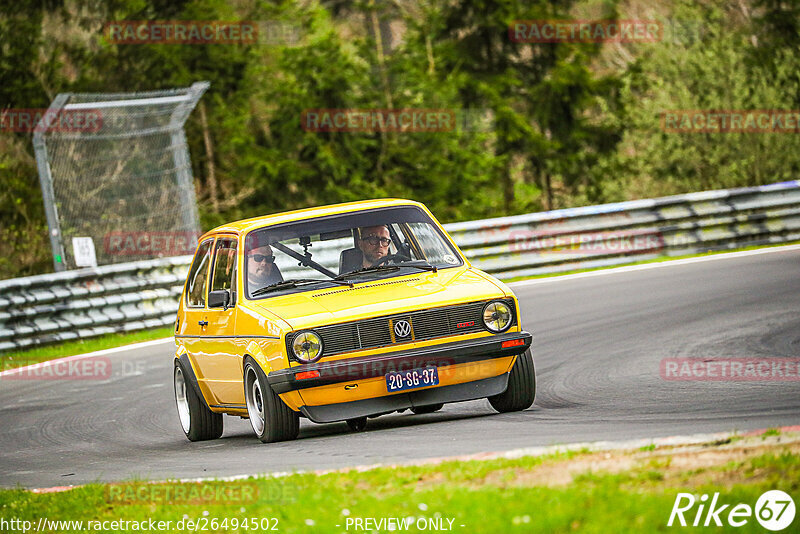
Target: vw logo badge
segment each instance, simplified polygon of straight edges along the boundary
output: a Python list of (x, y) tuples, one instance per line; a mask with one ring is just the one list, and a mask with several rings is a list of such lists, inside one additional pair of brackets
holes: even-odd
[(401, 320), (394, 323), (394, 331), (396, 336), (403, 338), (409, 336), (411, 332), (411, 326), (409, 322), (405, 320)]

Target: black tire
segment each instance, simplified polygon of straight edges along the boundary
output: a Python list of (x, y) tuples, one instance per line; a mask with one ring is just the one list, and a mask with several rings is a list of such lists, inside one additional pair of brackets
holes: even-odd
[(349, 419), (346, 422), (348, 426), (352, 431), (357, 432), (361, 432), (365, 430), (367, 425), (367, 417), (361, 417), (357, 418)]
[(523, 354), (519, 355), (510, 373), (508, 386), (505, 392), (488, 398), (490, 403), (494, 409), (501, 413), (525, 410), (533, 404), (535, 398), (536, 382), (534, 364), (530, 349)]
[(444, 404), (440, 403), (438, 404), (434, 404), (425, 406), (413, 407), (412, 406), (411, 411), (415, 414), (426, 414), (435, 412), (443, 408)]
[(264, 373), (254, 360), (247, 358), (245, 362), (243, 381), (245, 390), (245, 397), (251, 425), (258, 438), (265, 443), (271, 443), (296, 439), (299, 433), (299, 417), (298, 413), (289, 408), (271, 388), (268, 383)]
[(194, 442), (219, 438), (223, 432), (223, 415), (211, 412), (196, 392), (193, 386), (188, 381), (188, 375), (180, 361), (176, 360), (173, 374), (175, 395), (179, 418), (184, 433), (189, 440)]

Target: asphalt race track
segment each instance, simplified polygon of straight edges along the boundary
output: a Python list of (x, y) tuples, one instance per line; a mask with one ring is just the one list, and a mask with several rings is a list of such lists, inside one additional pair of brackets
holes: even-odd
[(660, 377), (660, 361), (665, 358), (693, 358), (800, 357), (800, 250), (782, 250), (769, 253), (571, 279), (551, 280), (513, 286), (521, 301), (524, 328), (535, 334), (534, 351), (538, 380), (537, 402), (529, 411), (497, 415), (485, 400), (450, 405), (431, 415), (395, 414), (370, 420), (365, 433), (352, 434), (344, 423), (324, 425), (302, 422), (299, 440), (265, 446), (254, 437), (248, 421), (226, 416), (223, 439), (193, 444), (186, 440), (180, 429), (172, 393), (172, 344), (110, 354), (114, 376), (107, 380), (0, 380), (0, 486), (44, 487), (133, 478), (204, 477), (364, 465), (563, 443), (655, 437), (800, 424), (800, 381), (667, 381)]

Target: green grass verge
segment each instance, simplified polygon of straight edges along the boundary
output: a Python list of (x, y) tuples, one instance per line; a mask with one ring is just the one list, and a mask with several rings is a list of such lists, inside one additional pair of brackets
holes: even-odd
[[(668, 449), (606, 453), (581, 452), (485, 461), (454, 461), (433, 465), (390, 467), (324, 474), (294, 474), (284, 477), (232, 482), (133, 484), (129, 486), (93, 484), (62, 493), (36, 494), (23, 490), (0, 490), (0, 517), (27, 520), (36, 525), (42, 516), (50, 520), (131, 520), (170, 521), (170, 532), (179, 531), (178, 521), (200, 521), (198, 531), (223, 532), (247, 532), (255, 529), (241, 529), (241, 522), (275, 517), (278, 532), (354, 532), (354, 523), (348, 528), (347, 518), (404, 518), (440, 520), (454, 532), (475, 533), (544, 532), (631, 532), (682, 531), (687, 529), (666, 526), (678, 492), (712, 495), (720, 491), (719, 505), (745, 503), (753, 508), (760, 494), (777, 488), (797, 498), (800, 490), (800, 445), (776, 439), (764, 444), (760, 438), (749, 438), (750, 446), (732, 445), (693, 447), (673, 453)], [(765, 532), (752, 516), (743, 528), (713, 527), (712, 531)], [(210, 498), (198, 503), (187, 498), (193, 490), (196, 498), (203, 487)], [(691, 524), (698, 506), (685, 514)], [(184, 497), (171, 498), (182, 486)], [(702, 461), (710, 451), (714, 461)], [(797, 517), (788, 533), (800, 522)], [(130, 505), (129, 499), (142, 501)], [(421, 531), (412, 525), (410, 532)]]
[(19, 351), (0, 354), (0, 370), (13, 368), (48, 360), (122, 346), (134, 343), (164, 338), (173, 336), (173, 332), (171, 326), (157, 329), (141, 330), (133, 332), (109, 334), (87, 339), (71, 341)]

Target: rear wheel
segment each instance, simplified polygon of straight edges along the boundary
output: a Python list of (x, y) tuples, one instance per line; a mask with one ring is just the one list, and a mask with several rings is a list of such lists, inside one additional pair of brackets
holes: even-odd
[(177, 408), (181, 426), (187, 438), (191, 441), (199, 441), (219, 438), (223, 432), (223, 421), (222, 414), (217, 414), (210, 411), (199, 397), (192, 386), (187, 382), (187, 378), (181, 363), (176, 360), (174, 368), (174, 388)]
[(251, 426), (259, 439), (265, 443), (277, 442), (295, 439), (299, 433), (299, 417), (297, 413), (290, 409), (270, 387), (261, 368), (251, 360), (245, 362), (244, 375), (244, 383), (246, 403)]
[(534, 402), (536, 386), (536, 382), (534, 364), (530, 349), (523, 354), (519, 355), (510, 373), (508, 386), (505, 392), (488, 398), (490, 403), (494, 409), (501, 413), (524, 410), (530, 407)]
[(415, 414), (426, 414), (435, 412), (443, 408), (444, 404), (440, 403), (438, 404), (434, 404), (425, 406), (413, 407), (412, 406), (411, 411)]

